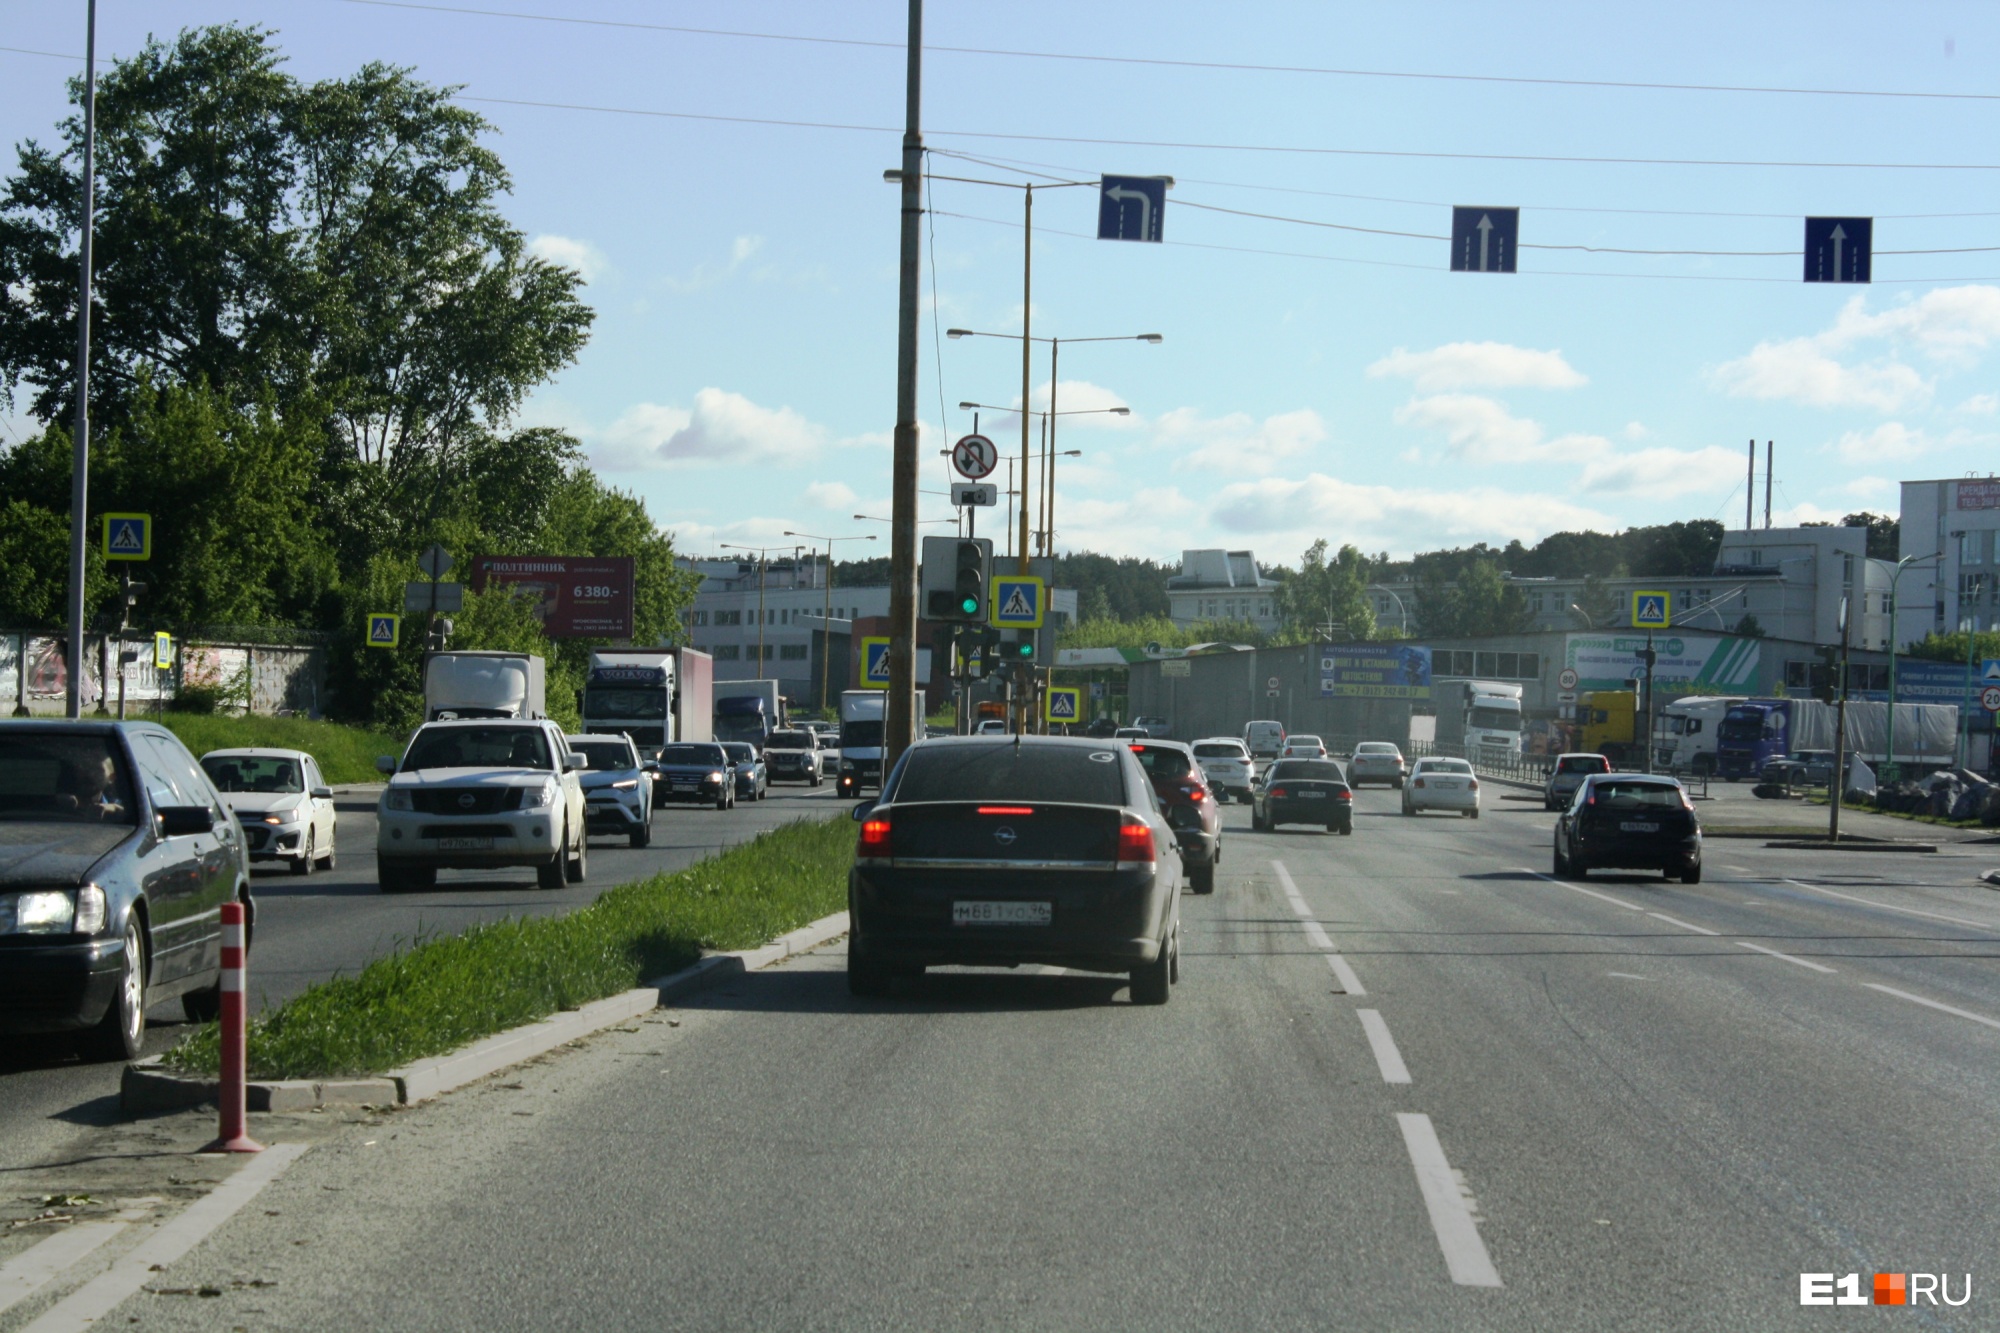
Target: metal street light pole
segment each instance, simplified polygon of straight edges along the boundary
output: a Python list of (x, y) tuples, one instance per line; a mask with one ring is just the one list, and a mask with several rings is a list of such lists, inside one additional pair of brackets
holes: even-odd
[(1929, 554), (1903, 557), (1898, 561), (1892, 574), (1888, 610), (1890, 633), (1890, 648), (1886, 761), (1883, 776), (1884, 781), (1896, 781), (1900, 775), (1900, 767), (1896, 760), (1894, 748), (1897, 696), (1897, 664), (1900, 651), (1897, 617), (1899, 580), (1908, 565), (1942, 558), (1944, 553), (1940, 551)]
[(757, 678), (761, 680), (764, 675), (764, 652), (765, 606), (764, 602), (766, 553), (771, 550), (798, 549), (784, 546), (754, 547), (739, 544), (719, 543), (720, 549), (737, 550), (755, 553), (758, 558), (758, 605), (757, 616), (758, 632), (756, 649), (758, 669)]
[[(1110, 414), (1124, 416), (1130, 415), (1129, 407), (1116, 407), (1059, 411), (1048, 410), (1031, 413), (1044, 418), (1044, 441), (1045, 471), (1043, 492), (1035, 498), (1042, 521), (1040, 550), (1042, 554), (1052, 556), (1053, 514), (1054, 497), (1053, 484), (1054, 457), (1053, 442), (1055, 427), (1051, 418), (1062, 415)], [(1014, 412), (1021, 409), (970, 402), (960, 402), (961, 410), (988, 410)], [(1082, 450), (1062, 451), (1062, 456), (1081, 457)], [(1013, 494), (1011, 476), (1012, 460), (1007, 460), (1010, 469), (1009, 496)], [(967, 331), (953, 330), (952, 336), (962, 336)], [(1023, 533), (1029, 532), (1024, 520), (1021, 526)], [(1024, 493), (1022, 504), (1025, 513), (1027, 501)]]
[(842, 540), (876, 540), (876, 534), (865, 534), (834, 537), (786, 530), (783, 535), (827, 542), (827, 551), (824, 584), (825, 592), (822, 633), (820, 711), (824, 713), (827, 707), (828, 681), (830, 674), (830, 642), (831, 592), (833, 577), (833, 544)]
[(922, 0), (909, 0), (906, 52), (906, 122), (898, 180), (901, 196), (898, 317), (897, 412), (893, 449), (889, 672), (890, 686), (883, 741), (882, 774), (886, 777), (903, 750), (915, 741), (920, 720), (913, 710), (916, 682), (919, 445), (918, 406), (918, 369), (923, 151), (921, 131)]
[[(89, 422), (90, 325), (93, 278), (95, 90), (94, 68), (96, 0), (90, 0), (87, 9), (86, 66), (80, 231), (79, 286), (69, 585), (68, 590), (68, 659), (65, 665), (65, 708), (68, 719), (81, 716), (86, 601), (88, 468), (90, 443)], [(20, 666), (25, 678), (25, 658)]]

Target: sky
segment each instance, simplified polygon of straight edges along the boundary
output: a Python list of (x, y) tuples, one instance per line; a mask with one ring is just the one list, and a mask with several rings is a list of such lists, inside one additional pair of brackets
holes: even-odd
[[(944, 446), (974, 427), (965, 400), (1012, 408), (1022, 401), (1018, 338), (943, 338), (948, 327), (1018, 335), (1023, 304), (1022, 180), (1089, 181), (1035, 194), (1030, 313), (1036, 336), (1113, 339), (1064, 349), (1057, 384), (1059, 464), (1056, 546), (1177, 561), (1182, 548), (1223, 546), (1289, 564), (1315, 539), (1393, 553), (1703, 517), (1742, 522), (1747, 441), (1774, 441), (1776, 523), (1896, 509), (1898, 480), (1993, 470), (2000, 419), (2000, 7), (1989, 3), (1385, 4), (930, 2), (922, 111), (930, 174), (1002, 183), (927, 182), (921, 356), (926, 532), (951, 531)], [(193, 25), (237, 20), (272, 27), (299, 78), (339, 77), (378, 59), (452, 86), (491, 123), (515, 187), (504, 208), (538, 253), (581, 270), (598, 321), (579, 362), (534, 394), (519, 422), (570, 429), (606, 481), (639, 494), (686, 554), (795, 543), (786, 531), (841, 537), (840, 559), (887, 549), (888, 479), (896, 394), (898, 192), (881, 174), (899, 164), (907, 10), (902, 4), (531, 0), (417, 6), (332, 0), (100, 0), (100, 60)], [(0, 0), (0, 128), (8, 144), (51, 137), (83, 39), (83, 0)], [(1873, 284), (1800, 282), (1805, 216), (1874, 217)], [(1172, 175), (1160, 244), (1094, 240), (1100, 174)], [(1521, 208), (1519, 273), (1449, 272), (1451, 205)], [(1019, 417), (987, 410), (978, 423), (1010, 455), (1019, 450)], [(1036, 346), (1031, 405), (1048, 406), (1048, 347)]]

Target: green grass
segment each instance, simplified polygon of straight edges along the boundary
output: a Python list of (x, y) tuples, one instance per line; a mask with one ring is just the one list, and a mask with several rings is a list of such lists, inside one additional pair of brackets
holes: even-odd
[[(1939, 827), (1962, 829), (1979, 829), (1987, 827), (1981, 819), (1957, 820), (1933, 816), (1926, 813), (1878, 809), (1871, 804), (1843, 800), (1843, 809), (1887, 816), (1913, 822), (1920, 822)], [(1827, 802), (1820, 800), (1814, 803), (1824, 806)]]
[(334, 723), (294, 717), (244, 716), (165, 712), (160, 720), (198, 756), (216, 748), (263, 747), (298, 749), (313, 755), (328, 782), (337, 785), (381, 781), (374, 764), (378, 755), (401, 755), (405, 742), (402, 738)]
[[(460, 935), (434, 938), (368, 964), (359, 973), (318, 984), (250, 1025), (247, 1060), (251, 1077), (296, 1078), (373, 1075), (640, 985), (695, 962), (703, 950), (751, 948), (844, 908), (854, 835), (848, 819), (792, 822), (684, 870), (612, 888), (591, 905), (560, 917), (510, 919), (474, 927)], [(165, 1063), (184, 1072), (213, 1074), (218, 1064), (218, 1030), (210, 1024), (169, 1051)]]

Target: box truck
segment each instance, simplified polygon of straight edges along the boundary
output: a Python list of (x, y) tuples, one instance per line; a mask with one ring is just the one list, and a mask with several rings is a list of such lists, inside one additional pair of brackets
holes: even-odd
[(495, 718), (541, 719), (547, 717), (545, 661), (539, 656), (505, 651), (456, 651), (431, 654), (424, 666), (425, 720)]
[(1521, 752), (1523, 687), (1518, 684), (1473, 680), (1447, 680), (1438, 682), (1433, 691), (1436, 702), (1436, 741), (1446, 754), (1454, 752), (1448, 747), (1463, 747), (1457, 751), (1470, 760), (1503, 763), (1517, 762)]
[(648, 757), (670, 742), (711, 740), (710, 656), (688, 648), (606, 649), (591, 654), (580, 710), (584, 732), (627, 733)]
[[(1834, 750), (1837, 705), (1807, 698), (1751, 698), (1729, 705), (1719, 726), (1717, 772), (1730, 781), (1758, 777), (1769, 762), (1808, 750)], [(1959, 711), (1956, 705), (1896, 704), (1894, 724), (1895, 763), (1937, 768), (1955, 760)], [(1888, 760), (1889, 703), (1851, 700), (1846, 703), (1846, 751), (1875, 766)]]
[(715, 682), (713, 686), (713, 738), (718, 741), (750, 743), (761, 753), (768, 735), (788, 726), (788, 717), (777, 679), (754, 679)]

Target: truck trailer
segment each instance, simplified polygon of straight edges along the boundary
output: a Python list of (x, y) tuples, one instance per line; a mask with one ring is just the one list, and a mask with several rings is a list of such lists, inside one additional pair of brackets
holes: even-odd
[(1717, 747), (1720, 725), (1731, 706), (1745, 701), (1746, 696), (1688, 696), (1668, 702), (1656, 713), (1652, 740), (1657, 770), (1668, 773), (1687, 773), (1705, 777), (1715, 774), (1718, 757)]
[[(1834, 750), (1837, 705), (1807, 698), (1751, 698), (1729, 705), (1719, 726), (1717, 772), (1730, 781), (1758, 777), (1769, 762), (1805, 750)], [(1955, 760), (1959, 711), (1956, 705), (1896, 704), (1894, 763), (1939, 768)], [(1851, 700), (1846, 703), (1846, 750), (1874, 766), (1888, 761), (1889, 703)]]
[(456, 651), (430, 654), (424, 665), (425, 720), (497, 718), (538, 719), (547, 717), (545, 659), (531, 654), (499, 651)]

